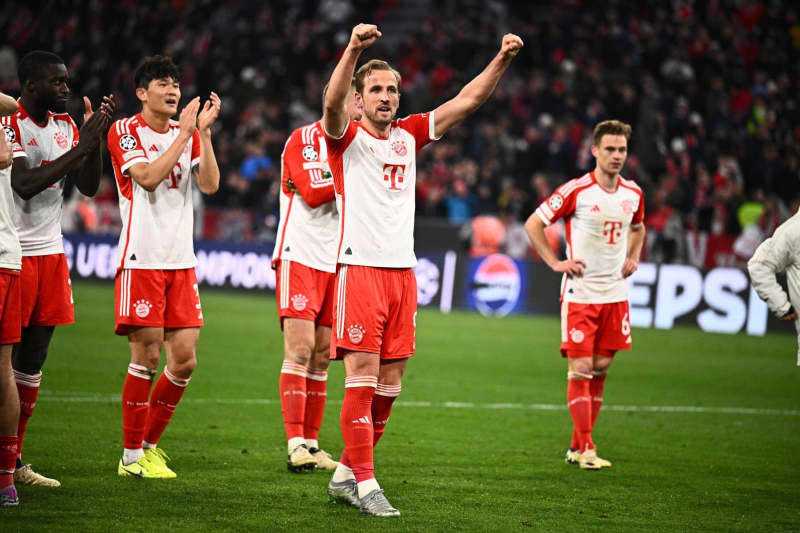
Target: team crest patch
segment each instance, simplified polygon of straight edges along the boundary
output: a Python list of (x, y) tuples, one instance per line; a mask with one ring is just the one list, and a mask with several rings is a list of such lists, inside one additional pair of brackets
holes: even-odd
[(301, 294), (297, 294), (291, 297), (292, 305), (296, 311), (303, 311), (307, 305), (308, 299), (305, 295)]
[(16, 135), (14, 129), (10, 126), (3, 126), (7, 142), (10, 144), (10, 143), (14, 143), (16, 140)]
[(302, 151), (302, 155), (305, 160), (310, 161), (316, 161), (319, 157), (318, 153), (314, 147), (310, 145), (305, 145)]
[(407, 155), (407, 149), (404, 141), (400, 140), (401, 141), (396, 141), (391, 144), (392, 149), (397, 155), (402, 157)]
[(365, 333), (365, 329), (360, 325), (354, 324), (347, 329), (349, 338), (352, 343), (356, 344), (360, 344), (362, 341)]
[(554, 194), (548, 199), (548, 204), (552, 211), (557, 211), (563, 204), (563, 198), (558, 194)]
[(629, 215), (633, 213), (633, 204), (632, 200), (626, 199), (621, 202), (621, 204), (623, 211), (626, 215)]
[(573, 343), (578, 344), (582, 343), (584, 340), (584, 333), (580, 330), (573, 328), (570, 332), (570, 337)]
[(54, 132), (54, 139), (59, 148), (64, 149), (68, 148), (69, 142), (65, 134), (60, 131)]
[(119, 145), (121, 149), (126, 151), (135, 149), (138, 144), (136, 138), (129, 134), (121, 136), (119, 140)]
[(137, 300), (134, 304), (134, 308), (136, 315), (140, 318), (146, 318), (149, 314), (152, 307), (151, 303), (145, 299), (140, 299), (142, 300)]

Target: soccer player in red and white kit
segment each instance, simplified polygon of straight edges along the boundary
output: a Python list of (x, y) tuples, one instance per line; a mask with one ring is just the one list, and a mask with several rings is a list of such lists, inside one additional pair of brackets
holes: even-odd
[[(131, 358), (122, 393), (123, 456), (118, 465), (118, 475), (148, 478), (173, 478), (177, 476), (167, 465), (168, 456), (157, 445), (187, 386), (196, 364), (196, 348), (203, 317), (194, 267), (197, 263), (193, 247), (192, 176), (203, 194), (212, 194), (218, 190), (220, 175), (211, 140), (211, 128), (220, 113), (221, 101), (213, 91), (201, 110), (199, 97), (193, 98), (181, 111), (178, 122), (170, 119), (177, 113), (181, 94), (178, 68), (169, 57), (153, 56), (145, 59), (135, 72), (136, 95), (142, 105), (142, 111), (134, 116), (116, 121), (109, 130), (108, 143), (119, 194), (122, 228), (118, 250), (119, 262), (115, 286), (115, 333), (128, 336)], [(159, 365), (162, 347), (166, 347), (166, 365), (151, 394), (151, 383)]]
[(18, 455), (15, 481), (19, 484), (58, 487), (60, 483), (35, 472), (21, 461), (23, 442), (28, 422), (32, 416), (42, 378), (42, 371), (55, 326), (74, 323), (74, 314), (69, 269), (64, 252), (61, 231), (62, 202), (65, 179), (68, 175), (83, 195), (92, 196), (96, 193), (102, 171), (102, 139), (111, 119), (114, 107), (110, 97), (105, 97), (97, 113), (93, 113), (89, 100), (84, 96), (84, 124), (79, 131), (71, 116), (65, 112), (69, 94), (67, 67), (59, 56), (45, 51), (32, 51), (21, 58), (18, 68), (21, 93), (18, 112), (0, 121), (12, 145), (14, 156), (11, 179), (16, 207), (15, 222), (23, 255), (21, 276), (22, 312), (22, 340), (13, 349), (12, 363), (20, 401), (20, 413), (18, 429)]
[[(12, 367), (12, 346), (20, 341), (21, 335), (21, 307), (20, 272), (22, 264), (22, 253), (14, 222), (15, 207), (11, 185), (11, 168), (13, 160), (13, 151), (5, 133), (0, 131), (0, 507), (15, 506), (19, 504), (18, 494), (14, 483), (17, 455), (17, 435), (20, 404)], [(17, 102), (9, 96), (0, 92), (0, 116), (4, 117), (15, 113), (18, 108)]]
[[(632, 347), (628, 298), (628, 277), (636, 271), (645, 236), (643, 192), (637, 184), (619, 175), (626, 160), (631, 127), (619, 121), (609, 120), (597, 124), (593, 133), (592, 153), (596, 160), (596, 167), (592, 172), (561, 185), (528, 219), (525, 226), (533, 246), (545, 262), (555, 271), (564, 273), (561, 290), (561, 352), (568, 362), (567, 400), (574, 427), (572, 441), (566, 455), (567, 462), (580, 464), (580, 468), (594, 470), (611, 466), (610, 462), (598, 457), (591, 433), (603, 402), (603, 391), (607, 373), (616, 352)], [(567, 258), (561, 261), (548, 245), (543, 229), (562, 217), (566, 222)]]
[[(279, 384), (283, 418), (288, 444), (287, 466), (290, 471), (298, 472), (315, 468), (333, 470), (339, 464), (319, 447), (318, 438), (326, 401), (335, 276), (338, 229), (338, 212), (335, 205), (333, 179), (328, 165), (327, 148), (320, 121), (295, 129), (287, 141), (281, 158), (282, 180), (280, 195), (280, 220), (272, 263), (277, 272), (276, 296), (280, 321), (284, 336), (284, 355)], [(360, 120), (361, 113), (355, 103), (352, 86), (348, 96), (348, 114), (352, 120)]]
[(400, 98), (400, 74), (384, 61), (372, 60), (361, 66), (355, 74), (356, 100), (362, 108), (362, 121), (350, 121), (344, 103), (359, 55), (382, 35), (375, 25), (360, 24), (353, 29), (350, 40), (332, 75), (325, 101), (323, 123), (340, 216), (337, 281), (331, 356), (343, 357), (346, 375), (345, 392), (340, 421), (345, 450), (327, 490), (332, 498), (359, 506), (362, 512), (376, 516), (397, 516), (400, 512), (390, 505), (374, 476), (373, 448), (384, 431), (393, 402), (401, 390), (401, 378), (408, 359), (415, 351), (417, 289), (413, 267), (416, 262), (413, 247), (415, 200), (416, 152), (467, 117), (488, 98), (523, 43), (517, 35), (507, 34), (502, 39), (501, 49), (485, 69), (450, 100), (430, 112), (395, 120)]

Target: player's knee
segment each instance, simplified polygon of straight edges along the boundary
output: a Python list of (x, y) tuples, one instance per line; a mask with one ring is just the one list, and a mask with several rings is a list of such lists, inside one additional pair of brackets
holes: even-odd
[(307, 342), (298, 342), (288, 346), (287, 355), (286, 353), (288, 359), (297, 364), (307, 366), (311, 360), (314, 350), (313, 345)]
[(591, 360), (586, 361), (582, 360), (571, 360), (569, 366), (568, 379), (591, 379), (591, 374), (593, 367)]
[(174, 362), (170, 367), (170, 372), (180, 379), (189, 379), (193, 373), (197, 365), (197, 360), (193, 353), (192, 356), (183, 360)]

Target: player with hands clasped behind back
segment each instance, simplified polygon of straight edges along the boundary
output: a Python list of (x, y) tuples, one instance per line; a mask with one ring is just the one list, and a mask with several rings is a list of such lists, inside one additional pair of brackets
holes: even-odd
[[(118, 249), (119, 259), (115, 288), (115, 333), (128, 336), (131, 357), (122, 393), (123, 456), (118, 465), (118, 475), (148, 478), (173, 478), (177, 475), (167, 466), (168, 456), (157, 444), (185, 390), (196, 365), (196, 348), (203, 317), (194, 267), (197, 263), (193, 247), (192, 177), (202, 193), (212, 194), (218, 190), (220, 175), (211, 140), (211, 129), (220, 114), (221, 101), (215, 93), (201, 106), (199, 96), (190, 100), (181, 112), (178, 121), (170, 120), (177, 112), (181, 94), (178, 68), (169, 57), (153, 56), (145, 59), (135, 73), (136, 95), (142, 105), (142, 111), (137, 115), (116, 121), (108, 133), (108, 144), (119, 194), (120, 209), (123, 225)], [(151, 385), (159, 365), (162, 346), (166, 349), (166, 365), (151, 394)]]
[(14, 219), (22, 250), (21, 293), (22, 300), (21, 311), (22, 333), (20, 342), (14, 346), (12, 360), (20, 405), (18, 432), (18, 455), (14, 482), (19, 484), (58, 487), (59, 481), (41, 475), (22, 463), (22, 447), (28, 423), (33, 414), (42, 378), (42, 371), (56, 326), (74, 323), (74, 312), (69, 269), (64, 251), (61, 230), (62, 203), (65, 181), (68, 176), (82, 194), (92, 196), (96, 193), (102, 171), (102, 141), (114, 111), (114, 104), (111, 95), (104, 97), (97, 111), (93, 111), (90, 100), (84, 96), (84, 120), (80, 130), (65, 109), (70, 95), (67, 67), (58, 55), (44, 51), (32, 51), (21, 58), (18, 68), (21, 95), (17, 112), (0, 120), (13, 150), (14, 161), (11, 170), (11, 181), (16, 209)]
[[(509, 33), (502, 38), (501, 48), (485, 69), (451, 99), (429, 113), (415, 114), (396, 120), (400, 97), (401, 75), (385, 61), (371, 60), (355, 70), (359, 55), (382, 36), (376, 25), (360, 24), (352, 30), (350, 41), (332, 74), (324, 105), (323, 123), (339, 213), (338, 262), (331, 355), (344, 361), (346, 380), (340, 420), (345, 449), (327, 489), (331, 498), (359, 507), (362, 512), (375, 516), (397, 516), (400, 512), (389, 504), (374, 475), (373, 448), (384, 433), (394, 399), (401, 393), (401, 379), (408, 359), (415, 351), (417, 289), (413, 268), (416, 262), (413, 247), (417, 151), (467, 117), (485, 102), (523, 44), (520, 38)], [(363, 109), (360, 123), (349, 119), (345, 102), (355, 72), (355, 100)]]
[[(593, 134), (592, 154), (596, 159), (595, 170), (559, 186), (552, 195), (538, 207), (525, 224), (531, 242), (544, 261), (555, 271), (564, 273), (561, 289), (561, 354), (568, 360), (567, 397), (574, 428), (572, 440), (565, 459), (570, 463), (578, 463), (582, 469), (598, 469), (611, 466), (610, 462), (598, 457), (591, 433), (602, 404), (606, 375), (616, 352), (632, 347), (628, 299), (628, 277), (636, 271), (645, 235), (643, 194), (637, 184), (620, 176), (626, 158), (631, 127), (614, 119), (596, 124)], [(567, 259), (560, 260), (548, 245), (543, 228), (563, 217), (566, 223)]]

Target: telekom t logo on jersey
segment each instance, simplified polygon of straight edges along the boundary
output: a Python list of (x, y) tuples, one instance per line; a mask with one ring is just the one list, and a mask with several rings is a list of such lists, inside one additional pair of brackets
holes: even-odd
[(603, 232), (603, 236), (608, 238), (607, 243), (612, 245), (616, 243), (616, 239), (619, 239), (621, 235), (621, 231), (619, 231), (622, 226), (622, 222), (618, 221), (605, 221), (603, 224), (604, 231)]
[(402, 184), (404, 180), (405, 165), (395, 164), (385, 164), (383, 168), (383, 179), (389, 186), (389, 190), (401, 190), (396, 184)]

